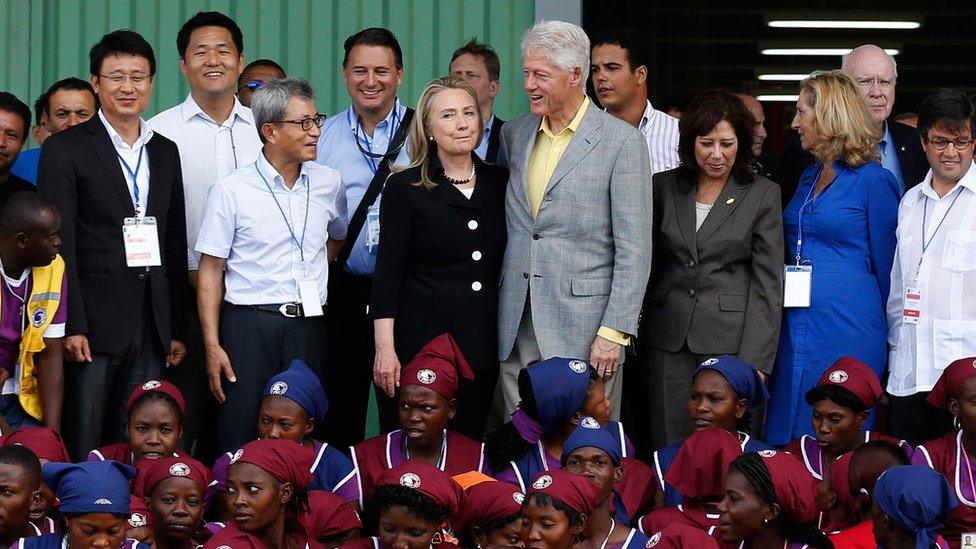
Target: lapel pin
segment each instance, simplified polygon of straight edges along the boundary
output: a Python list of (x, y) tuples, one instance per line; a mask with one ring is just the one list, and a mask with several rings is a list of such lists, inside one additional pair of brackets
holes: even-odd
[(734, 203), (735, 199), (733, 198), (729, 198), (726, 202), (727, 205), (730, 205)]

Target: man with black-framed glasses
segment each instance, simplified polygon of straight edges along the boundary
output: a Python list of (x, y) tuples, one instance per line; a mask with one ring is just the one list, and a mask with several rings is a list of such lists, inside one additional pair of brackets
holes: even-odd
[[(328, 359), (324, 386), (331, 404), (320, 436), (340, 447), (349, 447), (363, 439), (375, 356), (373, 321), (368, 314), (375, 263), (382, 238), (379, 233), (381, 193), (391, 164), (409, 164), (406, 136), (414, 112), (399, 101), (397, 92), (403, 78), (403, 57), (401, 47), (392, 32), (384, 28), (366, 28), (349, 37), (344, 41), (343, 79), (351, 100), (349, 108), (334, 115), (323, 126), (318, 149), (318, 162), (338, 170), (347, 190), (347, 217), (349, 237), (339, 251), (333, 267), (331, 280)], [(376, 390), (381, 431), (393, 430), (396, 420), (395, 402), (381, 390)]]
[(201, 253), (197, 295), (210, 388), (219, 403), (217, 443), (220, 451), (230, 451), (254, 438), (262, 389), (269, 379), (284, 370), (293, 358), (302, 360), (321, 376), (326, 332), (325, 306), (329, 273), (329, 240), (341, 242), (346, 237), (345, 196), (339, 173), (315, 162), (317, 144), (325, 117), (316, 110), (313, 91), (305, 80), (288, 78), (273, 81), (256, 90), (251, 105), (263, 148), (255, 161), (212, 184), (196, 250)]
[(153, 131), (141, 116), (150, 104), (156, 66), (153, 48), (140, 34), (120, 29), (104, 36), (90, 51), (91, 83), (101, 106), (96, 116), (46, 139), (40, 158), (37, 191), (56, 206), (61, 216), (62, 255), (65, 259), (68, 284), (68, 316), (63, 347), (67, 365), (62, 430), (73, 459), (82, 460), (93, 447), (122, 440), (126, 400), (135, 388), (161, 375), (164, 364), (175, 368), (185, 358), (186, 306), (188, 299), (186, 232), (182, 177), (178, 147), (163, 135)]
[[(251, 110), (239, 102), (235, 95), (237, 80), (243, 65), (243, 34), (235, 21), (221, 13), (212, 11), (198, 13), (185, 22), (178, 32), (175, 42), (179, 56), (179, 65), (191, 90), (185, 100), (151, 118), (148, 123), (151, 128), (175, 142), (179, 150), (183, 176), (187, 238), (187, 257), (190, 285), (195, 287), (200, 255), (194, 249), (204, 215), (209, 186), (218, 179), (255, 160), (261, 147)], [(168, 379), (178, 386), (188, 403), (182, 442), (184, 449), (189, 450), (197, 439), (198, 428), (205, 429), (197, 445), (197, 455), (211, 460), (217, 458), (212, 447), (213, 436), (208, 436), (201, 419), (212, 415), (207, 390), (202, 337), (194, 303), (188, 316), (187, 360), (183, 367), (169, 373)]]
[(931, 94), (921, 105), (918, 117), (918, 129), (930, 169), (921, 183), (906, 193), (899, 205), (896, 248), (887, 308), (889, 355), (889, 372), (886, 390), (889, 395), (889, 434), (916, 445), (953, 431), (951, 415), (925, 402), (943, 370), (955, 360), (976, 356), (976, 273), (976, 165), (974, 161), (974, 130), (976, 126), (976, 109), (964, 92), (957, 89), (941, 89)]

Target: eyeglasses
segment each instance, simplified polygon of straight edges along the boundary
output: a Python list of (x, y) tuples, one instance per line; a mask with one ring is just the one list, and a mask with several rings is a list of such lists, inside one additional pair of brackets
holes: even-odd
[(263, 86), (265, 82), (258, 80), (250, 80), (243, 86), (253, 91)]
[(951, 140), (940, 137), (925, 140), (934, 148), (940, 151), (945, 150), (950, 143), (952, 143), (955, 149), (960, 151), (964, 150), (974, 143), (974, 139), (970, 137), (959, 137)]
[(322, 114), (318, 114), (313, 117), (308, 117), (298, 120), (283, 120), (273, 121), (270, 123), (284, 123), (299, 124), (302, 130), (307, 132), (312, 129), (313, 124), (317, 127), (322, 127), (327, 117)]
[(864, 88), (871, 88), (874, 84), (878, 84), (882, 88), (890, 88), (894, 86), (894, 80), (885, 79), (877, 78), (861, 78), (856, 80), (858, 85)]
[(106, 79), (116, 86), (120, 86), (127, 80), (131, 82), (132, 84), (137, 86), (151, 79), (152, 76), (141, 73), (134, 73), (129, 75), (121, 73), (114, 73), (110, 75), (98, 75), (102, 78)]

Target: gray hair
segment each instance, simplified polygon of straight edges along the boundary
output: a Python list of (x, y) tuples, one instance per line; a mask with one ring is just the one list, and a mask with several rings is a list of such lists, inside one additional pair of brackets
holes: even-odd
[(281, 121), (286, 115), (287, 102), (292, 97), (296, 96), (314, 100), (314, 92), (310, 84), (305, 79), (293, 77), (273, 80), (256, 89), (251, 97), (251, 108), (261, 142), (265, 141), (261, 128), (266, 124)]
[(892, 65), (896, 80), (898, 75), (897, 70), (897, 64), (895, 58), (889, 54), (882, 48), (873, 44), (865, 44), (855, 48), (847, 54), (842, 55), (841, 66), (841, 70), (848, 74), (849, 64), (852, 57), (860, 53), (873, 50), (878, 51), (888, 58)]
[(523, 56), (534, 50), (543, 50), (552, 64), (561, 70), (569, 72), (576, 67), (580, 67), (582, 71), (582, 86), (585, 90), (586, 83), (589, 73), (590, 51), (590, 41), (583, 29), (578, 26), (568, 22), (553, 20), (548, 20), (537, 23), (526, 32), (521, 43), (521, 52)]

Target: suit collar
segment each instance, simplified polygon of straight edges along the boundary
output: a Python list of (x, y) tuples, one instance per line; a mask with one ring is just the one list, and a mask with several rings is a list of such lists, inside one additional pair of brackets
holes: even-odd
[(545, 195), (582, 161), (582, 160), (600, 141), (600, 131), (603, 125), (602, 116), (610, 116), (597, 109), (587, 109), (580, 121), (576, 131), (557, 164), (546, 186)]
[(734, 175), (730, 176), (701, 226), (696, 233), (696, 245), (701, 245), (716, 232), (742, 201), (741, 199), (748, 191), (749, 185), (738, 180)]
[[(565, 128), (558, 133), (560, 134), (567, 131), (576, 134), (588, 110), (590, 103), (589, 97), (584, 95), (583, 101), (577, 111), (574, 117), (566, 128)], [(540, 130), (547, 135), (550, 139), (555, 137), (557, 134), (550, 129), (548, 116), (543, 116), (540, 126)]]
[(125, 149), (135, 149), (148, 143), (152, 138), (154, 133), (145, 120), (140, 117), (140, 134), (136, 141), (131, 147), (123, 141), (122, 137), (107, 119), (100, 108), (98, 114), (98, 118), (102, 123), (108, 135), (110, 140), (114, 147)]
[[(483, 180), (476, 182), (473, 193), (470, 199), (465, 196), (449, 182), (444, 179), (444, 171), (437, 157), (436, 153), (432, 153), (429, 162), (429, 177), (437, 184), (430, 192), (430, 199), (439, 202), (460, 207), (477, 209), (498, 193), (499, 186), (489, 184), (488, 180)], [(487, 166), (476, 154), (472, 153), (476, 173), (480, 179), (485, 175)]]

